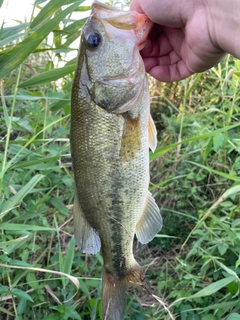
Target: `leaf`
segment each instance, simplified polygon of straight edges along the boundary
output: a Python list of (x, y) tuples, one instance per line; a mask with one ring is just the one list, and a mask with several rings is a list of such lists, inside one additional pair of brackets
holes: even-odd
[(15, 40), (21, 37), (22, 36), (24, 36), (24, 33), (18, 33), (16, 34), (15, 34), (4, 39), (0, 41), (0, 47), (4, 47), (2, 46), (9, 44)]
[(82, 27), (86, 21), (88, 19), (86, 18), (76, 21), (69, 25), (65, 28), (62, 31), (66, 33), (67, 34), (73, 35), (71, 34), (78, 32), (79, 32)]
[(67, 8), (58, 14), (51, 20), (42, 26), (13, 48), (1, 56), (0, 57), (0, 79), (7, 75), (10, 72), (20, 65), (37, 47), (50, 32), (70, 13), (76, 8), (77, 8), (82, 1), (77, 1), (72, 5)]
[[(50, 270), (42, 268), (28, 267), (24, 267), (24, 269), (25, 270), (35, 271), (49, 273), (60, 275), (63, 275), (69, 278), (77, 288), (78, 289), (80, 288), (80, 284), (78, 279), (75, 277), (64, 273), (59, 271)], [(15, 266), (11, 265), (8, 265), (0, 263), (0, 267), (10, 268), (17, 269), (23, 269), (22, 267)], [(1, 285), (0, 287), (0, 293), (1, 291)], [(9, 287), (4, 286), (7, 288)]]
[(239, 301), (237, 300), (233, 301), (227, 302), (216, 303), (218, 304), (213, 304), (208, 306), (204, 306), (204, 311), (209, 310), (219, 310), (217, 309), (229, 310), (233, 307), (239, 304)]
[(55, 1), (57, 0), (51, 0), (42, 8), (38, 14), (34, 19), (31, 24), (30, 27), (32, 29), (40, 24), (42, 24), (46, 19), (50, 17), (62, 7), (67, 1), (68, 0), (61, 0)]
[(229, 276), (229, 277), (219, 280), (211, 284), (205, 288), (201, 290), (195, 294), (185, 298), (188, 299), (193, 299), (202, 297), (209, 296), (215, 293), (221, 289), (225, 287), (230, 283), (236, 280), (236, 277), (232, 276)]
[(53, 206), (62, 214), (66, 216), (68, 216), (68, 210), (60, 198), (55, 197), (50, 200), (50, 201)]
[(194, 164), (194, 165), (202, 168), (210, 172), (211, 173), (213, 173), (221, 176), (230, 180), (231, 180), (235, 181), (240, 182), (240, 177), (234, 176), (236, 175), (227, 174), (211, 168), (212, 167), (205, 166), (198, 163), (192, 162), (193, 161), (188, 161), (188, 163)]
[(1, 285), (0, 288), (0, 294), (4, 294), (9, 292), (9, 287), (4, 285)]
[(59, 155), (57, 156), (47, 157), (43, 159), (42, 158), (40, 159), (22, 162), (19, 162), (11, 167), (14, 169), (17, 168), (29, 168), (34, 167), (32, 168), (38, 169), (38, 165), (41, 164), (41, 168), (43, 168), (42, 164), (43, 166), (44, 164), (44, 169), (47, 169), (50, 165), (54, 164), (59, 157)]
[(14, 319), (15, 315), (11, 313), (11, 312), (6, 309), (2, 307), (0, 307), (0, 312), (8, 315), (13, 317)]
[(75, 64), (71, 64), (61, 68), (48, 71), (44, 72), (43, 73), (32, 78), (26, 81), (25, 81), (18, 86), (21, 88), (34, 86), (52, 81), (58, 80), (58, 79), (63, 77), (67, 75), (75, 70), (76, 66)]
[[(75, 243), (75, 239), (73, 235), (69, 243), (66, 256), (63, 262), (63, 272), (67, 274), (71, 274), (72, 267), (74, 256)], [(65, 281), (65, 286), (67, 285), (68, 281)]]
[(240, 320), (240, 314), (235, 313), (231, 313), (233, 314), (230, 314), (226, 320)]
[(20, 260), (10, 259), (10, 260), (9, 264), (10, 263), (13, 265), (21, 267), (31, 267), (31, 264), (28, 263), (24, 261)]
[(240, 126), (240, 123), (238, 123), (231, 126), (225, 127), (224, 127), (220, 129), (206, 133), (206, 134), (195, 136), (191, 138), (188, 138), (180, 142), (176, 143), (166, 146), (156, 149), (154, 153), (150, 152), (150, 160), (153, 160), (164, 154), (169, 151), (175, 148), (179, 145), (195, 141), (204, 139), (215, 136), (222, 132), (227, 132), (227, 131), (237, 127)]
[(1, 39), (2, 40), (7, 38), (18, 34), (29, 26), (29, 23), (23, 23), (19, 24), (20, 25), (10, 27), (6, 27), (2, 30)]
[(32, 190), (39, 181), (45, 177), (44, 175), (38, 174), (32, 178), (23, 188), (8, 200), (4, 202), (2, 207), (2, 211), (7, 211), (19, 204), (24, 197)]
[(5, 248), (3, 247), (8, 246), (14, 243), (19, 242), (20, 242), (25, 239), (29, 237), (29, 235), (25, 235), (25, 236), (15, 239), (10, 240), (8, 241), (4, 241), (0, 242), (0, 248)]
[[(21, 298), (19, 302), (17, 307), (17, 311), (18, 315), (20, 315), (24, 314), (24, 312), (26, 309), (26, 304), (27, 302), (25, 298)], [(18, 316), (17, 318), (14, 319), (17, 320), (18, 320)]]
[(65, 311), (67, 312), (65, 313), (68, 318), (77, 319), (75, 320), (80, 320), (82, 319), (80, 315), (78, 314), (76, 310), (72, 309), (75, 307), (67, 307), (69, 308)]
[[(49, 17), (51, 16), (61, 8), (61, 6), (74, 2), (74, 0), (71, 1), (67, 0), (61, 0), (55, 1), (57, 0), (51, 0), (43, 7), (33, 21), (30, 26), (30, 28), (33, 28), (39, 25), (40, 24)], [(79, 5), (86, 0), (82, 0), (78, 2), (78, 6)]]
[[(234, 193), (240, 192), (240, 185), (236, 185), (236, 186), (230, 188), (226, 191), (224, 193), (211, 207), (207, 210), (201, 218), (196, 225), (191, 231), (188, 235), (182, 246), (182, 248), (184, 247), (192, 234), (200, 225), (211, 213), (215, 208), (219, 206), (221, 202), (231, 195), (236, 194)], [(232, 233), (232, 231), (228, 230), (229, 231), (225, 230), (228, 233)], [(224, 228), (223, 224), (222, 223), (221, 227)], [(219, 223), (221, 223), (220, 220)]]
[(216, 152), (220, 149), (223, 148), (226, 143), (228, 139), (226, 135), (222, 133), (218, 134), (220, 135), (215, 135), (213, 138), (213, 147), (215, 152)]
[(28, 301), (33, 302), (33, 300), (29, 294), (19, 289), (15, 288), (13, 288), (11, 292), (14, 295), (20, 298), (23, 298)]
[(34, 225), (22, 224), (6, 223), (2, 223), (1, 225), (0, 223), (0, 230), (4, 230), (19, 231), (51, 231), (55, 231), (55, 229), (54, 228), (38, 226)]
[(223, 256), (226, 252), (229, 247), (230, 246), (226, 243), (222, 243), (218, 245), (218, 250), (221, 256)]
[(34, 272), (28, 272), (26, 278), (28, 285), (34, 289), (38, 289), (39, 285), (39, 284)]

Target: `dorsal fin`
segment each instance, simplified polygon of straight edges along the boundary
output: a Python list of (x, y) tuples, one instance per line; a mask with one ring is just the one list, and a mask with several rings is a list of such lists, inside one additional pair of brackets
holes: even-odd
[(144, 210), (136, 226), (136, 235), (139, 241), (143, 244), (145, 244), (151, 241), (157, 233), (161, 230), (162, 226), (162, 219), (159, 208), (158, 207), (155, 201), (150, 192), (148, 192), (146, 200), (146, 202)]

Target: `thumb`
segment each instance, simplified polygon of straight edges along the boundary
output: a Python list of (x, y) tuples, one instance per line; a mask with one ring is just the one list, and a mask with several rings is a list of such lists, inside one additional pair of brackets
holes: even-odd
[[(181, 13), (182, 9), (185, 5), (186, 0), (147, 0), (149, 1), (143, 0), (132, 0), (130, 7), (131, 11), (136, 11), (140, 13), (145, 13), (149, 18), (151, 20), (155, 23), (161, 25), (176, 28), (180, 28), (184, 26), (184, 24), (181, 17)], [(192, 1), (187, 0), (190, 2)]]

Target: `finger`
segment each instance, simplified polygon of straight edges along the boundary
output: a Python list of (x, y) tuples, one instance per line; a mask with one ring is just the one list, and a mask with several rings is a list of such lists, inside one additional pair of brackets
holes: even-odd
[(130, 5), (130, 10), (139, 12), (140, 13), (144, 13), (144, 11), (143, 11), (139, 2), (139, 0), (132, 0), (132, 1)]
[[(157, 32), (154, 29), (150, 34), (149, 37), (146, 42), (145, 46), (142, 50), (141, 53), (142, 57), (158, 57), (160, 56), (169, 54), (173, 49), (173, 48), (165, 34), (162, 32), (162, 28), (161, 27), (161, 31)], [(157, 28), (160, 29), (160, 27)], [(155, 31), (156, 35), (155, 37)]]
[(171, 0), (173, 1), (165, 0), (160, 0), (162, 1), (156, 0), (133, 0), (129, 9), (137, 11), (141, 13), (143, 12), (154, 22), (158, 24), (173, 27), (183, 27), (184, 24), (181, 17), (182, 6), (182, 2), (178, 0)]
[(152, 68), (148, 71), (151, 76), (160, 81), (165, 82), (169, 82), (182, 80), (188, 77), (194, 73), (190, 71), (186, 68), (185, 64), (182, 60), (172, 65), (158, 65)]

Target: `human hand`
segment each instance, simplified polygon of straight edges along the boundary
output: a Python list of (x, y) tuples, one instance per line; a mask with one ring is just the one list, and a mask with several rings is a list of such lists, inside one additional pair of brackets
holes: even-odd
[(161, 81), (168, 82), (183, 79), (195, 73), (202, 72), (212, 67), (222, 60), (226, 53), (220, 47), (215, 41), (213, 36), (214, 26), (211, 20), (211, 11), (207, 4), (207, 1), (187, 0), (133, 0), (131, 4), (131, 9), (141, 13), (143, 12), (155, 23), (149, 35), (145, 46), (141, 52), (146, 70), (153, 77)]

